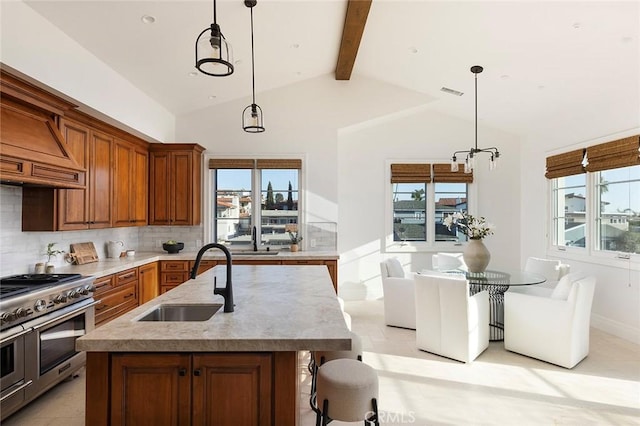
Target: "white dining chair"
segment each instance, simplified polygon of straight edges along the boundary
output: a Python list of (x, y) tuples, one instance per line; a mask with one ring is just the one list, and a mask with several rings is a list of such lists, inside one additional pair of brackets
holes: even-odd
[(432, 255), (432, 269), (440, 271), (461, 270), (466, 271), (467, 267), (465, 263), (463, 258), (462, 253), (453, 253), (440, 252)]
[(415, 329), (416, 314), (415, 313), (415, 294), (413, 273), (406, 274), (401, 264), (398, 259), (394, 257), (386, 260), (380, 263), (381, 276), (384, 300), (384, 316), (386, 325), (411, 329)]
[(513, 287), (508, 290), (514, 292), (542, 296), (549, 296), (561, 278), (570, 272), (570, 265), (562, 263), (560, 260), (532, 257), (528, 257), (525, 266), (524, 271), (538, 274), (544, 276), (546, 280), (542, 285), (529, 286)]
[(489, 296), (487, 291), (481, 291), (472, 296), (469, 295), (469, 282), (462, 276), (447, 276), (443, 274), (436, 274), (424, 275), (420, 274), (415, 276), (416, 342), (418, 349), (467, 363), (477, 358), (489, 346)]
[(593, 276), (579, 278), (577, 274), (567, 274), (560, 281), (549, 297), (545, 297), (511, 292), (505, 293), (504, 308), (504, 349), (571, 369), (589, 354), (589, 336), (590, 318), (596, 280)]

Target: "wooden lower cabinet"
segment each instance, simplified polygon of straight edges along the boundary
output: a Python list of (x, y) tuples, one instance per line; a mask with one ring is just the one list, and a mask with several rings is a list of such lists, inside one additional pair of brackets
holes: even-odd
[(95, 325), (99, 326), (133, 309), (139, 305), (138, 300), (138, 268), (132, 268), (119, 273), (98, 278), (94, 281), (95, 290), (93, 298), (102, 302), (95, 307)]
[(200, 353), (103, 353), (89, 352), (87, 363), (86, 425), (128, 425), (269, 426), (294, 426), (298, 415), (297, 352), (234, 352)]
[(159, 293), (159, 274), (158, 270), (159, 266), (159, 262), (154, 262), (138, 267), (139, 285), (139, 305), (143, 304), (157, 297)]

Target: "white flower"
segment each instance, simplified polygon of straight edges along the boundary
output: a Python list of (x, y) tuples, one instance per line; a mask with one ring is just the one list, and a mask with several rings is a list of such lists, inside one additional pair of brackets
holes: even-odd
[(468, 238), (477, 239), (481, 239), (488, 235), (493, 235), (495, 227), (492, 223), (487, 223), (484, 217), (476, 218), (463, 211), (449, 215), (444, 219), (444, 223), (450, 231), (452, 226), (457, 226)]

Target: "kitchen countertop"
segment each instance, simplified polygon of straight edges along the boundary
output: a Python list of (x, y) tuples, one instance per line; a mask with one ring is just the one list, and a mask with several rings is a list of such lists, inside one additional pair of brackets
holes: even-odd
[[(183, 251), (175, 254), (169, 254), (165, 252), (138, 252), (133, 256), (129, 257), (111, 258), (104, 258), (96, 262), (80, 265), (72, 265), (56, 268), (56, 273), (78, 273), (84, 275), (91, 275), (97, 278), (108, 275), (120, 272), (127, 269), (141, 266), (155, 261), (178, 260), (195, 260), (198, 251), (190, 252)], [(290, 252), (287, 250), (283, 250), (274, 255), (253, 255), (248, 252), (241, 254), (243, 255), (232, 254), (232, 260), (264, 260), (265, 262), (271, 260), (339, 260), (339, 255), (334, 251), (308, 251)], [(219, 250), (211, 250), (203, 256), (202, 260), (224, 260), (226, 256)]]
[(231, 313), (224, 313), (222, 308), (208, 321), (176, 322), (137, 322), (138, 319), (162, 304), (186, 304), (223, 303), (223, 297), (213, 294), (214, 276), (221, 287), (226, 281), (226, 266), (220, 265), (100, 327), (77, 340), (77, 349), (83, 351), (108, 352), (199, 352), (333, 350), (345, 350), (350, 348), (350, 334), (335, 294), (326, 266), (237, 265), (232, 267), (235, 311)]

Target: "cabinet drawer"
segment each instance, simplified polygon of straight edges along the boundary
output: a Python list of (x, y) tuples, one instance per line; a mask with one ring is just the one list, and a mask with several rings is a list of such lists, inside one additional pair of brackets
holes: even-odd
[(187, 260), (183, 261), (162, 261), (161, 264), (161, 271), (165, 272), (166, 271), (185, 271), (185, 272), (189, 270), (189, 262), (190, 261)]
[(95, 289), (94, 296), (96, 298), (101, 295), (111, 290), (115, 287), (114, 284), (114, 275), (109, 275), (103, 277), (97, 278), (94, 282)]
[(137, 285), (135, 283), (125, 285), (107, 294), (100, 298), (101, 303), (97, 305), (95, 309), (96, 325), (103, 323), (108, 320), (116, 317), (138, 306)]
[(323, 265), (326, 263), (322, 260), (305, 260), (299, 259), (301, 260), (287, 260), (283, 261), (284, 266), (285, 265)]
[(189, 280), (189, 274), (186, 272), (163, 272), (162, 275), (162, 280), (161, 285), (171, 284), (178, 285), (183, 283)]
[(132, 282), (137, 281), (138, 277), (138, 268), (133, 268), (122, 272), (115, 274), (116, 280), (115, 286), (120, 286)]

